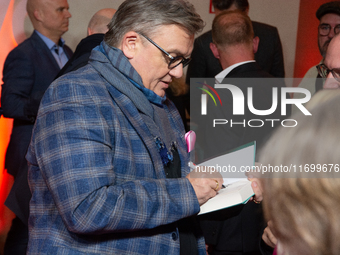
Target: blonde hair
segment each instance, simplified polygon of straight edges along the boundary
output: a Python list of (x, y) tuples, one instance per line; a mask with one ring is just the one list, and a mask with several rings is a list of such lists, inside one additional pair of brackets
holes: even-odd
[[(299, 124), (293, 128), (281, 128), (274, 134), (260, 153), (260, 162), (274, 166), (296, 166), (296, 172), (292, 171), (288, 176), (284, 173), (272, 173), (261, 181), (264, 189), (264, 209), (266, 218), (273, 221), (273, 233), (278, 239), (286, 254), (311, 255), (333, 255), (340, 254), (340, 218), (339, 214), (340, 210), (340, 137), (339, 133), (340, 129), (340, 94), (338, 93), (332, 99), (320, 100), (319, 105), (309, 108), (312, 116), (294, 115)], [(304, 167), (311, 169), (312, 164), (326, 166), (327, 173), (322, 173), (320, 178), (306, 178)], [(332, 171), (328, 172), (332, 164)], [(333, 92), (323, 93), (328, 95)], [(312, 177), (310, 171), (308, 177)], [(302, 165), (302, 172), (299, 171)], [(324, 97), (321, 93), (319, 97)]]

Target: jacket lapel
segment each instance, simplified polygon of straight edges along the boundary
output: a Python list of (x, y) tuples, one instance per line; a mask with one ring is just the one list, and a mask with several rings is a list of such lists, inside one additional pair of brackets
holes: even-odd
[[(143, 118), (142, 118), (141, 114), (145, 114), (137, 110), (135, 106), (126, 96), (121, 94), (118, 90), (111, 86), (108, 86), (108, 90), (112, 98), (117, 104), (126, 117), (134, 128), (145, 145), (146, 146), (152, 160), (156, 174), (157, 178), (165, 178), (165, 174), (163, 165), (160, 159), (160, 155), (156, 146), (154, 137), (151, 133), (148, 127), (145, 123)], [(147, 118), (151, 118), (148, 115)]]
[[(118, 58), (115, 56), (108, 59), (103, 52), (94, 50), (92, 51), (89, 63), (96, 69), (107, 82), (107, 89), (111, 96), (113, 101), (115, 101), (119, 107), (136, 131), (147, 148), (153, 163), (157, 178), (165, 178), (164, 170), (154, 138), (144, 120), (142, 114), (146, 115), (152, 122), (154, 117), (154, 112), (150, 103), (143, 93), (132, 84), (124, 74), (125, 72), (136, 81), (141, 83), (141, 78), (137, 72), (133, 68), (128, 61), (125, 56), (120, 56), (118, 51)], [(112, 61), (115, 61), (115, 65), (113, 65)]]
[(48, 62), (52, 64), (50, 65), (53, 65), (53, 68), (57, 70), (60, 70), (60, 68), (57, 62), (53, 56), (50, 50), (44, 42), (35, 31), (34, 31), (31, 37), (33, 45), (41, 55), (45, 55), (46, 59), (47, 59), (51, 60)]

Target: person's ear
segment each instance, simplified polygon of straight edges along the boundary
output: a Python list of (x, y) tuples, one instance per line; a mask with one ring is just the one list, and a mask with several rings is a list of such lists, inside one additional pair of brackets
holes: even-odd
[(215, 57), (215, 58), (219, 59), (220, 57), (220, 55), (217, 47), (214, 43), (210, 43), (210, 48), (212, 52)]
[(133, 31), (130, 31), (125, 34), (121, 42), (120, 48), (124, 54), (128, 59), (132, 59), (135, 55), (138, 49), (140, 44), (142, 43), (140, 35)]
[(249, 15), (249, 6), (248, 6), (245, 11), (245, 13), (248, 17)]
[(43, 11), (42, 13), (39, 9), (35, 9), (33, 13), (34, 16), (36, 20), (41, 21), (43, 20)]
[(253, 39), (253, 53), (255, 54), (257, 52), (259, 43), (260, 40), (258, 36), (255, 36)]
[(87, 30), (87, 36), (94, 34), (91, 29), (91, 28), (88, 27)]

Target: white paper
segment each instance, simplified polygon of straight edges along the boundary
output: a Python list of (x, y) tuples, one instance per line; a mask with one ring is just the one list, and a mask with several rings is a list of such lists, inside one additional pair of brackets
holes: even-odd
[[(238, 171), (238, 176), (245, 176), (242, 178), (223, 178), (225, 188), (220, 190), (218, 194), (214, 197), (209, 200), (201, 206), (200, 214), (202, 214), (226, 208), (247, 202), (254, 193), (251, 187), (251, 182), (247, 180), (246, 173), (244, 170), (248, 167), (250, 169), (255, 163), (255, 154), (256, 146), (255, 142), (241, 147), (221, 156), (216, 157), (199, 164), (199, 166), (224, 166), (225, 170), (232, 169)], [(228, 172), (221, 172), (223, 177), (228, 176)]]
[(251, 182), (247, 180), (241, 180), (228, 185), (226, 188), (220, 190), (217, 195), (209, 200), (204, 204), (200, 207), (200, 211), (199, 215), (223, 209), (237, 205), (245, 203), (251, 198), (254, 194), (253, 190), (251, 186)]
[[(201, 163), (199, 166), (215, 167), (216, 172), (220, 169), (216, 169), (216, 165), (221, 166), (221, 173), (224, 181), (224, 185), (228, 185), (228, 184), (242, 180), (246, 180), (247, 179), (245, 171), (247, 167), (250, 168), (255, 165), (255, 154), (256, 146), (255, 142), (242, 146), (228, 153), (214, 158)], [(228, 175), (236, 175), (240, 178), (228, 178)], [(236, 171), (238, 172), (231, 172)]]

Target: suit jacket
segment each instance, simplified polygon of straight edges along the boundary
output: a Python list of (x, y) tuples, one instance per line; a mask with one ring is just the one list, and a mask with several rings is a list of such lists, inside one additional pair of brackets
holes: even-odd
[[(28, 254), (97, 254), (179, 254), (180, 247), (177, 220), (196, 214), (200, 208), (193, 188), (187, 178), (167, 179), (159, 150), (159, 138), (164, 142), (164, 134), (171, 133), (177, 142), (177, 148), (180, 159), (182, 176), (186, 176), (190, 170), (187, 164), (189, 159), (184, 138), (184, 129), (179, 115), (173, 104), (168, 100), (152, 105), (146, 96), (156, 100), (160, 98), (149, 90), (147, 94), (135, 86), (132, 81), (142, 87), (142, 79), (120, 50), (109, 46), (103, 42), (100, 47), (93, 50), (88, 65), (61, 77), (51, 84), (43, 97), (27, 157), (29, 164), (29, 184), (32, 191), (29, 222), (30, 236)], [(203, 235), (196, 234), (200, 254), (205, 254)], [(156, 108), (170, 124), (159, 127)]]
[[(250, 202), (241, 209), (239, 213), (226, 219), (224, 218), (214, 221), (204, 220), (201, 224), (207, 243), (215, 246), (215, 250), (213, 254), (225, 254), (222, 252), (230, 252), (226, 254), (241, 254), (253, 252), (259, 254), (259, 245), (261, 238), (261, 232), (263, 225), (262, 209), (260, 205)], [(224, 152), (253, 141), (256, 140), (257, 149), (262, 146), (276, 126), (280, 125), (280, 121), (276, 121), (273, 128), (267, 121), (264, 126), (259, 128), (240, 125), (239, 124), (232, 127), (230, 125), (217, 125), (212, 133), (211, 128), (206, 130), (204, 137), (205, 156), (208, 157), (216, 156)], [(268, 110), (272, 104), (272, 87), (278, 87), (279, 89), (284, 85), (283, 81), (277, 81), (273, 82), (273, 77), (261, 69), (257, 63), (253, 62), (243, 64), (233, 69), (226, 77), (222, 84), (232, 84), (241, 89), (247, 100), (247, 87), (253, 88), (253, 104), (255, 109)], [(255, 115), (249, 111), (246, 101), (244, 107), (245, 111), (245, 115), (233, 115), (233, 100), (231, 92), (226, 89), (217, 91), (220, 96), (223, 103), (223, 107), (218, 107), (210, 106), (213, 111), (209, 111), (207, 115), (209, 117), (204, 122), (211, 126), (212, 119), (226, 119), (230, 122), (231, 119), (235, 122), (241, 123), (244, 119), (246, 124), (251, 119), (260, 119), (264, 121), (267, 119), (283, 119), (286, 117), (281, 115), (280, 104), (275, 112), (269, 116), (259, 116)], [(260, 80), (255, 78), (267, 78)], [(268, 79), (268, 83), (262, 81)], [(252, 125), (260, 125), (257, 122)], [(225, 151), (221, 151), (222, 146)]]
[[(262, 69), (275, 77), (284, 77), (284, 67), (282, 47), (277, 28), (269, 25), (252, 21), (255, 36), (259, 36), (260, 40), (258, 50), (255, 55), (255, 59)], [(190, 85), (190, 78), (212, 78), (223, 70), (218, 59), (216, 59), (211, 51), (209, 46), (212, 41), (212, 32), (211, 30), (195, 39), (193, 51), (191, 57), (192, 59), (188, 67), (186, 79), (186, 83)]]
[[(27, 224), (28, 218), (28, 206), (31, 195), (27, 182), (27, 163), (25, 156), (30, 140), (32, 130), (37, 113), (40, 101), (45, 91), (59, 71), (60, 69), (50, 50), (35, 31), (30, 37), (20, 44), (9, 53), (4, 64), (1, 102), (4, 117), (14, 118), (12, 133), (6, 155), (5, 163), (5, 167), (9, 173), (15, 177), (15, 181), (8, 197), (5, 203), (23, 222)], [(71, 57), (72, 51), (65, 45), (64, 50), (67, 56)]]
[(99, 45), (103, 41), (104, 35), (105, 34), (99, 33), (95, 34), (93, 34), (88, 36), (81, 40), (79, 44), (77, 46), (75, 51), (73, 55), (65, 65), (60, 71), (56, 77), (57, 78), (64, 74), (68, 73), (68, 72), (76, 70), (84, 66), (88, 63), (89, 58), (91, 54), (92, 49)]
[[(226, 77), (227, 84), (233, 84), (242, 90), (246, 103), (249, 87), (253, 88), (253, 104), (256, 109), (266, 110), (271, 108), (272, 104), (272, 88), (276, 86), (278, 89), (278, 98), (280, 98), (280, 88), (285, 85), (283, 79), (276, 79), (262, 69), (257, 63), (253, 62), (244, 64), (233, 69)], [(205, 157), (208, 158), (223, 153), (216, 144), (223, 144), (223, 148), (227, 151), (256, 140), (257, 149), (260, 149), (265, 140), (267, 139), (275, 127), (281, 124), (277, 121), (274, 122), (274, 127), (271, 127), (271, 123), (267, 122), (262, 128), (254, 128), (247, 125), (237, 125), (231, 128), (230, 125), (219, 125), (212, 134), (207, 133), (204, 137), (206, 140), (205, 146), (206, 150)], [(232, 119), (236, 122), (241, 122), (245, 119), (247, 121), (251, 119), (260, 119), (264, 121), (269, 118), (269, 116), (257, 116), (249, 111), (247, 104), (244, 105), (245, 115), (233, 115), (233, 98), (231, 92), (228, 90), (219, 90), (223, 106), (219, 108), (214, 108), (214, 110), (208, 114), (206, 124), (210, 125), (213, 119), (223, 118), (228, 120)], [(284, 119), (286, 116), (281, 116), (280, 105), (278, 102), (278, 106), (275, 112), (271, 114), (269, 119)], [(268, 78), (268, 84), (264, 82), (259, 78)], [(259, 121), (251, 124), (254, 125), (260, 125)], [(288, 107), (288, 115), (290, 115), (290, 107)], [(211, 99), (209, 102), (212, 103)]]

